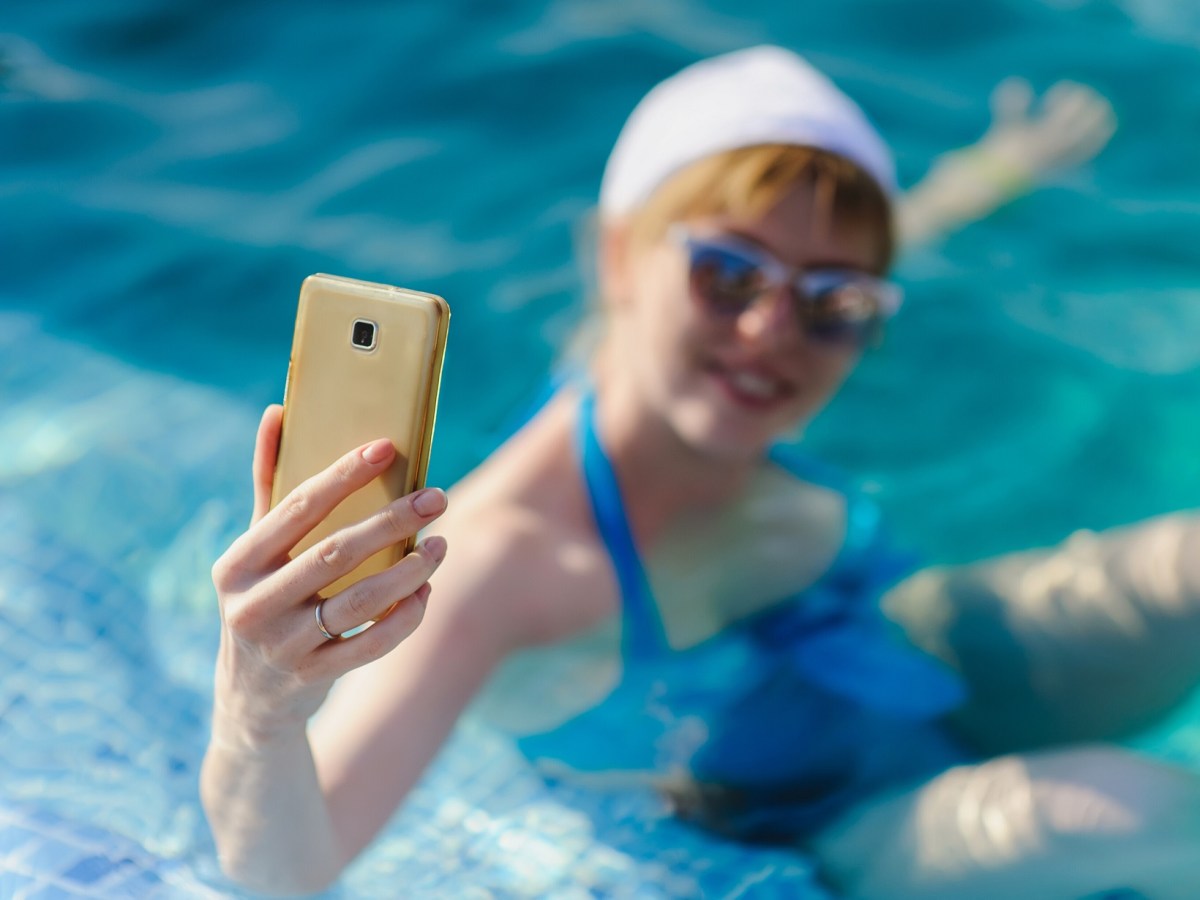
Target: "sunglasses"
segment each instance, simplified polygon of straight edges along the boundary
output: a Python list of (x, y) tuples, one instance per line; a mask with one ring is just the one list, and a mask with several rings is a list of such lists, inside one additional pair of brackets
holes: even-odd
[(786, 265), (755, 243), (729, 235), (699, 237), (680, 224), (670, 227), (668, 237), (687, 252), (689, 260), (689, 281), (693, 293), (709, 314), (721, 319), (735, 319), (764, 295), (780, 287), (788, 287), (795, 318), (810, 338), (826, 343), (864, 347), (880, 340), (883, 323), (899, 309), (903, 293), (897, 285), (857, 270), (837, 268), (800, 269)]

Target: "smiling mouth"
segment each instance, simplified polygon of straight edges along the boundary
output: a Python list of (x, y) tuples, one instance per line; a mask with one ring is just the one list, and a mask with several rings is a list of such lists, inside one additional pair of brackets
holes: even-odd
[(715, 364), (709, 370), (725, 393), (740, 406), (758, 410), (771, 408), (789, 399), (795, 392), (794, 387), (778, 379), (757, 371), (723, 367)]

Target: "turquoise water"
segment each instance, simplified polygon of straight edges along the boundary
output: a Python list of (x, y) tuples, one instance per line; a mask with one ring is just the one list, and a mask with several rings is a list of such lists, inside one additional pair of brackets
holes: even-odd
[[(902, 183), (912, 184), (937, 153), (974, 140), (987, 124), (990, 87), (1014, 73), (1043, 88), (1063, 76), (1090, 83), (1112, 99), (1121, 126), (1102, 156), (980, 223), (902, 258), (898, 271), (911, 299), (888, 339), (809, 434), (815, 450), (863, 477), (903, 539), (935, 561), (958, 561), (1060, 539), (1077, 526), (1101, 527), (1200, 504), (1200, 252), (1200, 6), (1147, 0), (786, 4), (567, 0), (556, 4), (119, 3), (102, 7), (77, 1), (9, 8), (0, 23), (0, 531), (6, 540), (0, 586), (5, 672), (0, 695), (0, 789), (9, 802), (108, 830), (208, 878), (193, 777), (205, 726), (215, 618), (207, 567), (249, 514), (245, 469), (258, 410), (281, 395), (297, 289), (303, 275), (322, 270), (438, 291), (455, 309), (432, 478), (448, 484), (486, 454), (539, 386), (584, 307), (572, 243), (622, 119), (649, 84), (700, 56), (770, 39), (807, 53), (860, 101), (896, 148)], [(793, 884), (806, 880), (804, 864), (691, 844), (649, 814), (595, 833), (528, 781), (521, 802), (450, 787), (467, 779), (452, 752), (437, 781), (353, 877), (354, 896), (389, 896), (388, 877), (421, 871), (441, 885), (569, 884), (582, 859), (607, 890), (690, 879), (731, 895), (746, 873), (793, 869)], [(1197, 758), (1195, 733), (1176, 728), (1151, 742), (1164, 752)], [(721, 859), (732, 876), (718, 889), (683, 858)], [(504, 868), (513, 848), (544, 846), (526, 872)], [(470, 734), (463, 745), (493, 747), (490, 736)], [(638, 847), (690, 847), (682, 856)]]

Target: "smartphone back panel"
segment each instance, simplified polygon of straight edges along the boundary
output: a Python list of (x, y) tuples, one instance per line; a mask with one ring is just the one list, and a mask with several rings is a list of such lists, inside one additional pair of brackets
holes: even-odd
[[(294, 488), (357, 446), (378, 438), (389, 437), (397, 449), (397, 458), (386, 472), (345, 500), (293, 550), (293, 557), (334, 531), (367, 518), (393, 500), (424, 486), (434, 425), (449, 313), (445, 300), (435, 295), (328, 275), (309, 276), (302, 285), (284, 403), (284, 416), (271, 503), (274, 507)], [(327, 597), (366, 576), (387, 568), (412, 549), (415, 539), (380, 552), (321, 593)]]

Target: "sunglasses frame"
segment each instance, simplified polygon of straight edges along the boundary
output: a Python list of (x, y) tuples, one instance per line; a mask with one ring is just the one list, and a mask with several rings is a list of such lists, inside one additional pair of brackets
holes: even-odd
[[(896, 314), (903, 302), (903, 291), (896, 283), (853, 269), (830, 267), (806, 269), (785, 264), (764, 248), (751, 241), (730, 234), (709, 236), (696, 235), (682, 223), (675, 223), (668, 228), (668, 239), (688, 252), (689, 278), (700, 252), (705, 250), (723, 252), (743, 257), (762, 273), (765, 283), (763, 289), (736, 314), (749, 308), (762, 294), (786, 285), (793, 296), (803, 303), (811, 303), (813, 277), (848, 276), (845, 281), (870, 285), (878, 308), (872, 325), (864, 328), (861, 344), (877, 343), (884, 323)], [(809, 327), (802, 320), (801, 327)], [(847, 325), (855, 324), (847, 319)]]

